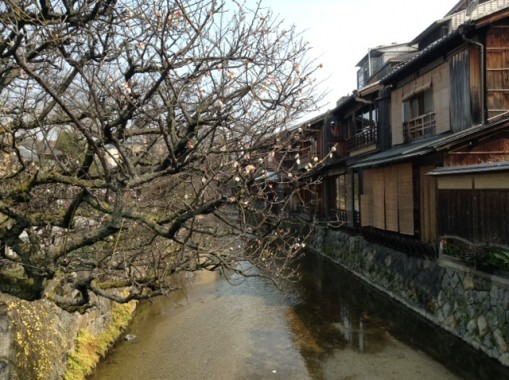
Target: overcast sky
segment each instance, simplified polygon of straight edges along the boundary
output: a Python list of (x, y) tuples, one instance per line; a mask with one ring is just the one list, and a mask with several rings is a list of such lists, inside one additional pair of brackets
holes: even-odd
[[(326, 99), (327, 103), (322, 112), (333, 107), (338, 99), (354, 90), (356, 86), (356, 65), (367, 52), (369, 48), (387, 44), (408, 42), (412, 40), (433, 22), (443, 17), (456, 4), (458, 0), (429, 0), (422, 2), (406, 0), (262, 0), (262, 6), (269, 7), (288, 23), (295, 24), (314, 48), (313, 52), (318, 62), (323, 64), (322, 78), (329, 78), (326, 82), (330, 92)], [(257, 0), (248, 0), (249, 3)]]

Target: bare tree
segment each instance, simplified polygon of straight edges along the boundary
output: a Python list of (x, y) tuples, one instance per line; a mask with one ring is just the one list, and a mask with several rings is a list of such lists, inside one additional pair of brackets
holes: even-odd
[(299, 240), (290, 239), (285, 210), (300, 178), (291, 165), (283, 165), (293, 133), (281, 134), (279, 130), (313, 107), (313, 73), (318, 67), (307, 58), (309, 48), (293, 27), (285, 28), (283, 22), (259, 5), (253, 10), (235, 1), (189, 0), (5, 0), (0, 3), (0, 147), (3, 155), (0, 170), (0, 239), (13, 251), (1, 255), (1, 263), (20, 266), (38, 296), (45, 296), (63, 307), (88, 306), (91, 292), (122, 302), (163, 294), (178, 288), (171, 276), (181, 271), (237, 269), (237, 262), (247, 260), (279, 277), (288, 262), (302, 246)]

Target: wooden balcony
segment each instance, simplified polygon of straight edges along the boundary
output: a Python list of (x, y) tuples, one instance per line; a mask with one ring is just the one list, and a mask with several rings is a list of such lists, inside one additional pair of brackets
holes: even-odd
[(403, 128), (404, 142), (406, 143), (426, 137), (431, 136), (435, 133), (436, 121), (434, 112), (430, 112), (410, 120), (403, 123)]
[(377, 133), (377, 127), (373, 126), (362, 130), (360, 133), (358, 133), (351, 138), (346, 141), (347, 149), (350, 153), (350, 151), (362, 148), (376, 143), (378, 138)]

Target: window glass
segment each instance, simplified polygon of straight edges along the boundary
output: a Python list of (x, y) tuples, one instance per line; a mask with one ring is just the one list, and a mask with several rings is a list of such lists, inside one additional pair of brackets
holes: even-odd
[(336, 209), (341, 210), (346, 210), (346, 186), (345, 175), (341, 175), (336, 178)]
[(432, 88), (424, 91), (417, 94), (403, 103), (403, 120), (406, 121), (412, 120), (427, 113), (433, 112), (434, 108), (433, 99), (433, 93)]
[(431, 89), (424, 91), (423, 95), (424, 101), (424, 107), (423, 114), (430, 113), (428, 112), (433, 112), (434, 108), (433, 103), (433, 94)]
[(353, 176), (353, 182), (354, 202), (354, 211), (360, 211), (359, 203), (360, 201), (360, 194), (359, 196), (360, 190), (359, 175), (356, 171)]

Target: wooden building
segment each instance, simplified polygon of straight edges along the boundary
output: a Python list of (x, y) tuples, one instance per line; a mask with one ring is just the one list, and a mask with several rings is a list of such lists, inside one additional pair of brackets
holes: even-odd
[(308, 175), (321, 179), (322, 183), (313, 196), (314, 205), (318, 205), (320, 217), (358, 230), (367, 236), (400, 249), (432, 255), (442, 235), (454, 235), (475, 242), (509, 243), (509, 110), (509, 2), (481, 1), (476, 9), (466, 1), (460, 1), (445, 17), (434, 23), (409, 44), (407, 50), (401, 45), (373, 50), (359, 62), (358, 89), (340, 100), (334, 109), (307, 124), (323, 157), (323, 164)]

